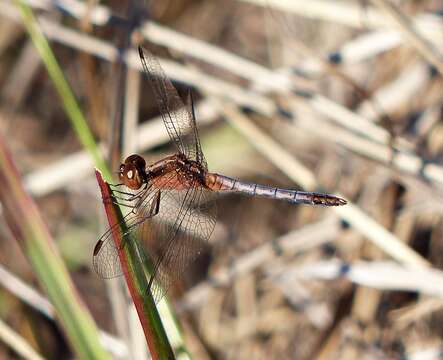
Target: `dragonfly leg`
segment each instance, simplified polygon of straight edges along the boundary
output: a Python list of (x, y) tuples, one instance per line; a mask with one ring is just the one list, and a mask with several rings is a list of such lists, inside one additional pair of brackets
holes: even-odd
[[(135, 193), (133, 193), (117, 190), (112, 190), (114, 196), (123, 200), (128, 201), (132, 201), (138, 198), (140, 198), (144, 196), (144, 194), (148, 195), (148, 190), (152, 187), (147, 185), (149, 184), (145, 184), (142, 189)], [(124, 198), (123, 196), (119, 197), (115, 195), (116, 193), (119, 194), (128, 196), (128, 198)]]
[(134, 195), (127, 198), (122, 196), (120, 196), (113, 194), (113, 197), (116, 199), (129, 202), (133, 201), (138, 198), (140, 197)]
[(135, 215), (137, 209), (136, 205), (128, 204), (123, 202), (119, 202), (118, 200), (122, 200), (127, 201), (127, 199), (122, 198), (113, 196), (103, 197), (103, 202), (104, 204), (108, 204), (110, 203), (128, 208), (132, 209), (132, 211)]
[[(124, 195), (133, 196), (138, 194), (140, 193), (133, 193), (125, 191), (115, 190), (115, 189), (111, 191), (114, 193), (116, 193)], [(140, 190), (142, 191), (145, 189)]]
[[(126, 205), (122, 203), (117, 203), (120, 205), (126, 206), (134, 209), (135, 208), (140, 205), (140, 204), (144, 198), (144, 193), (146, 189), (146, 185), (145, 188), (134, 194), (134, 193), (125, 192), (123, 191), (113, 190), (113, 196), (115, 199), (127, 202), (131, 202), (137, 199), (139, 199), (135, 205)], [(116, 195), (116, 194), (127, 195), (128, 197)]]
[(132, 201), (132, 199), (127, 199), (122, 197), (116, 196), (105, 196), (107, 197), (103, 197), (103, 202), (106, 203), (112, 203), (124, 206), (133, 207), (133, 205), (130, 205), (119, 202), (118, 200), (127, 201)]
[(132, 211), (135, 215), (136, 206), (134, 205), (130, 205), (123, 203), (121, 203), (117, 201), (112, 201), (112, 203), (117, 205), (132, 209)]
[(132, 201), (136, 199), (138, 199), (136, 203), (135, 204), (135, 208), (138, 208), (142, 206), (144, 201), (152, 194), (148, 191), (151, 187), (152, 186), (145, 185), (143, 189), (138, 192), (131, 200)]
[[(124, 191), (113, 190), (112, 192), (115, 197), (118, 198), (129, 201), (131, 201), (136, 198), (142, 195), (142, 191), (135, 193), (124, 192)], [(125, 196), (129, 197), (127, 198), (123, 197)], [(122, 195), (124, 196), (119, 196)], [(117, 194), (119, 195), (116, 195)]]

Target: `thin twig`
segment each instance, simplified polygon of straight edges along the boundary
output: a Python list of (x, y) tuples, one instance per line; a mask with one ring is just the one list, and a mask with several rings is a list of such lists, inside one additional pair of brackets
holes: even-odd
[(43, 360), (43, 358), (30, 346), (27, 341), (12, 329), (4, 322), (0, 318), (0, 339), (22, 357), (26, 359), (33, 360)]
[(414, 47), (439, 71), (442, 76), (443, 74), (443, 60), (441, 55), (431, 42), (421, 35), (418, 30), (415, 29), (408, 17), (404, 14), (392, 4), (385, 0), (371, 0), (376, 6), (383, 10), (395, 24), (409, 40)]
[[(0, 284), (6, 289), (22, 301), (52, 320), (56, 320), (55, 310), (52, 304), (36, 290), (13, 274), (6, 269), (0, 266)], [(121, 340), (102, 330), (100, 330), (100, 341), (105, 348), (118, 358), (127, 358), (128, 352), (126, 345)]]
[(295, 279), (314, 279), (331, 280), (341, 278), (346, 278), (351, 281), (360, 285), (377, 289), (395, 291), (393, 290), (412, 291), (440, 298), (443, 298), (443, 272), (433, 268), (412, 268), (403, 266), (396, 263), (386, 261), (382, 262), (373, 261), (369, 262), (360, 261), (349, 264), (337, 259), (333, 259), (299, 266), (285, 267), (283, 270), (274, 268), (268, 272), (271, 277), (277, 277), (285, 284), (290, 283)]
[[(335, 211), (345, 220), (379, 247), (392, 257), (403, 263), (413, 266), (419, 267), (428, 266), (428, 262), (416, 252), (401, 241), (390, 232), (366, 214), (358, 207), (351, 203), (345, 206), (331, 208), (331, 211)], [(269, 159), (290, 178), (297, 183), (303, 184), (306, 189), (311, 190), (316, 189), (314, 177), (306, 168), (303, 172), (291, 171), (300, 167), (293, 158), (289, 157), (282, 158), (276, 155), (282, 151), (282, 147), (274, 141), (269, 139), (265, 142), (261, 141), (257, 141), (257, 135), (260, 131), (248, 118), (239, 112), (236, 108), (229, 104), (224, 103), (223, 106), (219, 104), (219, 109), (225, 114), (225, 118), (250, 141), (253, 146)], [(266, 134), (260, 134), (261, 139), (267, 138)]]
[[(162, 61), (162, 66), (167, 74), (172, 78), (183, 81), (213, 94), (219, 94), (239, 104), (244, 105), (268, 116), (276, 111), (276, 105), (270, 100), (250, 91), (246, 91), (241, 88), (176, 64), (171, 62)], [(378, 142), (385, 143), (389, 137), (384, 129), (375, 127), (371, 130), (368, 120), (319, 94), (311, 93), (305, 103), (323, 115), (332, 116), (334, 120), (344, 124), (352, 125), (355, 119), (365, 125), (370, 130), (364, 135), (369, 136)], [(102, 41), (77, 33), (45, 20), (41, 20), (43, 28), (48, 32), (48, 36), (69, 41), (70, 46), (78, 47), (114, 62), (117, 57), (116, 49)], [(430, 179), (439, 181), (443, 168), (436, 164), (427, 164), (416, 156), (398, 152), (402, 156), (397, 157), (398, 162), (393, 164), (401, 169), (423, 175)], [(124, 59), (132, 66), (141, 70), (138, 58), (134, 52), (130, 52)], [(272, 82), (272, 72), (268, 71), (264, 81), (272, 88), (283, 85), (280, 81)], [(339, 110), (340, 116), (335, 112), (325, 114), (324, 105)], [(418, 159), (405, 167), (402, 158), (411, 158), (411, 156)], [(403, 145), (403, 139), (399, 138), (396, 141)], [(368, 144), (373, 147), (378, 145), (372, 142)], [(391, 154), (389, 147), (386, 151)], [(346, 137), (353, 136), (347, 133)], [(85, 49), (89, 41), (90, 43)]]
[(339, 236), (341, 229), (338, 219), (333, 215), (319, 221), (290, 232), (274, 240), (272, 243), (268, 242), (252, 250), (235, 260), (235, 262), (228, 267), (221, 268), (215, 273), (211, 275), (209, 279), (190, 290), (179, 304), (179, 308), (183, 309), (196, 308), (206, 302), (211, 290), (215, 287), (226, 286), (236, 278), (248, 273), (252, 272), (261, 266), (269, 263), (272, 259), (277, 257), (276, 248), (288, 255), (293, 254), (313, 248), (334, 240)]
[[(320, 20), (349, 26), (357, 28), (370, 28), (374, 29), (385, 28), (398, 28), (391, 19), (373, 7), (362, 7), (360, 2), (355, 2), (351, 3), (342, 1), (316, 0), (305, 1), (303, 0), (237, 0), (263, 7), (272, 7), (279, 10), (315, 20)], [(428, 38), (436, 44), (441, 43), (443, 36), (442, 30), (443, 24), (439, 15), (421, 14), (414, 18), (414, 27)]]

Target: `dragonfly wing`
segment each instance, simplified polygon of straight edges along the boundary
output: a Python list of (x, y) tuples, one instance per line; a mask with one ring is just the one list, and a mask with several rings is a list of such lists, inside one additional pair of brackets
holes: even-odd
[[(136, 241), (138, 230), (143, 222), (147, 221), (150, 217), (154, 216), (152, 209), (155, 209), (155, 203), (157, 200), (157, 192), (153, 189), (147, 189), (137, 193), (131, 201), (126, 201), (121, 205), (130, 206), (138, 205), (134, 209), (124, 217), (121, 223), (116, 224), (108, 229), (99, 239), (94, 249), (93, 256), (93, 267), (96, 273), (102, 278), (107, 279), (117, 277), (123, 274), (119, 258), (119, 251), (113, 239), (113, 232), (118, 232), (125, 241)], [(122, 229), (127, 229), (123, 233)]]
[(180, 152), (184, 154), (189, 159), (199, 162), (204, 166), (206, 163), (200, 145), (194, 112), (189, 107), (184, 104), (173, 85), (166, 75), (157, 59), (151, 54), (139, 46), (139, 54), (143, 68), (150, 82), (152, 88), (154, 92), (156, 101), (169, 136)]
[(196, 157), (195, 161), (196, 161), (202, 165), (204, 169), (208, 169), (206, 160), (205, 160), (203, 152), (201, 148), (200, 139), (198, 132), (198, 129), (196, 123), (196, 119), (195, 112), (193, 95), (191, 90), (189, 90), (186, 104), (188, 108), (188, 112), (192, 115), (193, 127), (193, 137), (195, 140), (196, 153)]
[(177, 180), (176, 175), (173, 171), (162, 179), (162, 186), (168, 190), (159, 190), (152, 187), (140, 193), (138, 197), (127, 204), (138, 204), (134, 211), (125, 216), (123, 221), (127, 230), (121, 234), (121, 224), (117, 224), (104, 233), (94, 249), (93, 264), (96, 273), (103, 278), (113, 278), (123, 274), (119, 258), (119, 250), (116, 246), (112, 236), (113, 231), (119, 231), (125, 241), (142, 241), (140, 249), (145, 257), (153, 264), (154, 268), (150, 283), (150, 290), (156, 303), (163, 297), (173, 283), (181, 277), (187, 267), (202, 251), (215, 226), (216, 220), (216, 212), (215, 201), (216, 193), (201, 186), (192, 187), (186, 190), (172, 190), (174, 184)]
[[(216, 220), (215, 193), (202, 187), (194, 187), (184, 191), (166, 190), (162, 191), (159, 213), (148, 222), (143, 224), (143, 240), (154, 263), (153, 281), (150, 290), (156, 303), (163, 297), (173, 283), (179, 279), (192, 261), (201, 253), (215, 226)], [(158, 246), (153, 248), (154, 243)]]
[[(123, 274), (119, 259), (118, 250), (112, 238), (112, 229), (108, 229), (108, 230), (99, 240), (95, 246), (94, 250), (93, 261), (93, 267), (96, 273), (101, 277), (105, 279), (108, 279), (120, 276)], [(115, 228), (118, 229), (117, 225)]]

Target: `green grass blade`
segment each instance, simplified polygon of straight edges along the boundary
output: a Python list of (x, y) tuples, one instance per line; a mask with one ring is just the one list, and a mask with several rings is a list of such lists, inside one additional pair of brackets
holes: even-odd
[(170, 344), (159, 315), (153, 298), (148, 288), (147, 266), (146, 259), (139, 257), (143, 252), (139, 250), (137, 242), (123, 236), (127, 231), (120, 208), (114, 201), (109, 201), (114, 198), (108, 184), (103, 179), (100, 172), (96, 169), (96, 176), (101, 192), (106, 213), (114, 242), (117, 249), (119, 249), (119, 258), (130, 293), (137, 310), (138, 315), (144, 331), (151, 355), (153, 359), (174, 359), (174, 355)]
[(84, 359), (104, 359), (108, 356), (99, 342), (98, 331), (92, 318), (82, 301), (73, 284), (44, 221), (31, 197), (26, 193), (15, 165), (3, 139), (0, 137), (0, 192), (0, 199), (5, 219), (11, 231), (32, 265), (50, 300), (54, 306), (68, 338), (79, 358)]
[(101, 170), (107, 180), (111, 181), (111, 175), (102, 156), (85, 118), (68, 83), (65, 78), (63, 73), (55, 57), (49, 44), (41, 30), (36, 20), (30, 7), (20, 0), (14, 0), (15, 4), (20, 10), (23, 21), (28, 33), (40, 56), (45, 65), (50, 77), (54, 84), (63, 104), (65, 111), (68, 116), (77, 135), (85, 149), (87, 149), (92, 157), (97, 168)]

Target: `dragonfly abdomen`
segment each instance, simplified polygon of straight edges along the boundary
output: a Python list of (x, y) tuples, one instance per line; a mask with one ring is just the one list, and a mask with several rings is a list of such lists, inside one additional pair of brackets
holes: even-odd
[(346, 200), (335, 196), (326, 194), (285, 189), (263, 185), (252, 183), (243, 182), (223, 175), (215, 174), (207, 174), (206, 179), (206, 185), (213, 190), (220, 191), (228, 191), (244, 193), (250, 195), (282, 200), (295, 204), (305, 204), (329, 206), (337, 206), (346, 204)]

